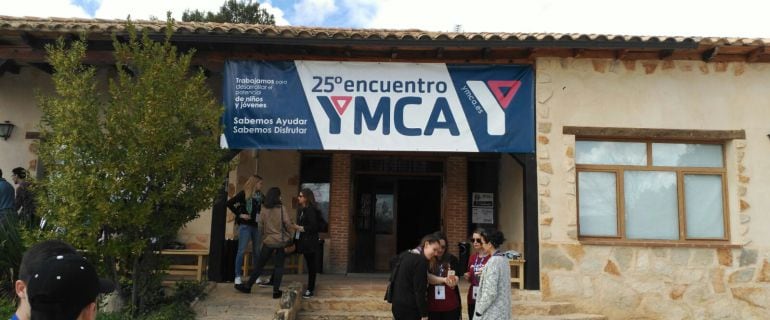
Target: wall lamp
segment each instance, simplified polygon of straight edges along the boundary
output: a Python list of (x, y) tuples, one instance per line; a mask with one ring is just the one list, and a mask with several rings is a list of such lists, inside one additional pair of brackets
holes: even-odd
[(5, 121), (4, 123), (0, 123), (0, 137), (6, 140), (10, 137), (14, 127), (16, 126), (9, 122), (11, 121)]

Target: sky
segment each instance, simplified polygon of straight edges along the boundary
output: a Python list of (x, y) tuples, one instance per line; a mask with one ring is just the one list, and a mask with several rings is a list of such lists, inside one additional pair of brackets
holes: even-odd
[[(477, 0), (470, 1), (449, 0), (263, 0), (259, 3), (275, 16), (277, 25), (321, 27), (394, 29), (419, 29), (429, 31), (456, 31), (473, 32), (574, 33), (618, 35), (770, 38), (770, 29), (767, 25), (766, 13), (770, 11), (770, 1), (758, 0), (732, 0), (728, 2), (709, 2), (690, 0), (648, 0), (643, 2), (615, 0)], [(0, 10), (0, 15), (13, 16), (98, 18), (103, 19), (125, 19), (129, 14), (134, 21), (155, 18), (164, 19), (168, 10), (179, 20), (185, 9), (217, 11), (225, 0), (26, 0), (22, 1), (0, 0), (5, 3)]]

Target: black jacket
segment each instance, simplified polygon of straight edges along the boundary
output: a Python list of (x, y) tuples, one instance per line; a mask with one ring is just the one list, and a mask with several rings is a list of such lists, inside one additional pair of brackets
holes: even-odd
[(428, 305), (426, 293), (428, 282), (427, 278), (428, 270), (428, 262), (422, 253), (415, 253), (409, 251), (403, 253), (399, 256), (400, 262), (393, 285), (393, 306), (397, 305), (403, 309), (412, 309), (419, 313), (420, 317), (428, 317)]
[[(261, 193), (257, 191), (258, 196), (256, 198), (249, 198), (252, 202), (252, 212), (247, 212), (246, 207), (246, 199), (244, 191), (241, 191), (233, 197), (227, 201), (227, 206), (236, 216), (236, 223), (240, 224), (244, 224), (253, 226), (257, 227), (257, 218), (260, 212), (263, 197)], [(240, 214), (247, 214), (252, 218), (248, 220), (244, 220), (240, 218)]]
[(300, 232), (300, 236), (297, 242), (297, 252), (301, 253), (318, 251), (319, 247), (319, 221), (320, 211), (313, 207), (307, 207), (299, 210), (297, 217), (297, 225), (304, 227), (304, 232)]

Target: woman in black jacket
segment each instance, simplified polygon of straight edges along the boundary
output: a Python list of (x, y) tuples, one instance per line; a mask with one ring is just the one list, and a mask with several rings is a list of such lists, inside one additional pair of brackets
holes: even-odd
[(433, 234), (424, 237), (421, 241), (420, 246), (412, 250), (403, 253), (399, 255), (399, 259), (398, 266), (395, 271), (395, 277), (392, 284), (393, 295), (392, 308), (393, 316), (395, 320), (428, 320), (428, 303), (426, 293), (428, 282), (428, 261), (435, 257), (440, 248), (440, 239)]
[(226, 202), (227, 207), (235, 214), (239, 237), (238, 246), (235, 262), (235, 285), (242, 284), (243, 255), (250, 240), (252, 244), (252, 266), (256, 266), (259, 257), (261, 242), (257, 221), (261, 208), (263, 197), (260, 191), (262, 186), (262, 178), (257, 175), (252, 175), (244, 184), (244, 188), (233, 197)]
[(311, 298), (314, 294), (317, 271), (316, 256), (320, 247), (319, 240), (319, 228), (320, 212), (317, 207), (317, 203), (315, 199), (313, 191), (307, 188), (303, 188), (298, 195), (298, 201), (300, 208), (297, 217), (297, 225), (300, 227), (295, 236), (297, 249), (297, 253), (302, 253), (308, 269), (308, 279), (307, 290), (302, 294), (303, 298)]

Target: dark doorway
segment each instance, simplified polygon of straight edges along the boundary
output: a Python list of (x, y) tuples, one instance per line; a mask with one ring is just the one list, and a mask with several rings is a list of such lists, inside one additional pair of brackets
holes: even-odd
[(397, 217), (398, 221), (397, 230), (397, 252), (401, 252), (405, 250), (413, 248), (418, 245), (420, 239), (427, 234), (440, 230), (441, 220), (441, 179), (437, 177), (427, 177), (425, 178), (407, 178), (398, 180)]
[(366, 175), (362, 174), (356, 176), (355, 206), (354, 211), (355, 245), (353, 272), (388, 272), (390, 258), (399, 252), (416, 246), (420, 238), (426, 234), (439, 230), (441, 221), (441, 194), (442, 182), (440, 176), (429, 176), (425, 177)]

